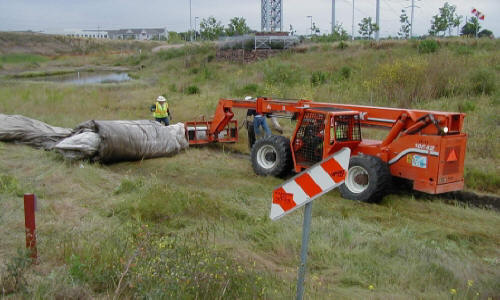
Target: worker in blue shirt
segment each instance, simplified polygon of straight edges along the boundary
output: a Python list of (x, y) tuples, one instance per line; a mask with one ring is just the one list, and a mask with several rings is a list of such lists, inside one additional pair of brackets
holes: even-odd
[[(257, 113), (257, 111), (253, 109), (249, 109), (247, 112), (247, 119), (249, 116), (253, 116), (253, 123), (255, 134), (259, 135), (260, 133), (259, 126), (260, 128), (261, 126), (264, 131), (266, 137), (271, 135), (271, 131), (267, 124), (265, 116), (263, 114)], [(244, 99), (246, 100), (253, 100), (253, 98), (249, 96)]]

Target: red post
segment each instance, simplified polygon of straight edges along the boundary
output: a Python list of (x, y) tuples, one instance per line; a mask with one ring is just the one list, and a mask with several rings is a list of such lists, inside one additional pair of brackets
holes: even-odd
[(31, 254), (31, 257), (35, 262), (37, 258), (36, 237), (35, 211), (36, 209), (36, 196), (33, 194), (25, 194), (24, 197), (25, 224), (26, 234), (26, 248), (30, 250)]

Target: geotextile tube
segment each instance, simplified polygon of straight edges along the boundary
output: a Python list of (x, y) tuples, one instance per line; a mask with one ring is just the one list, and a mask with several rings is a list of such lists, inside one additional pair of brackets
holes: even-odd
[(55, 150), (68, 159), (77, 160), (86, 159), (108, 163), (122, 161), (131, 161), (172, 155), (189, 146), (185, 133), (185, 128), (183, 123), (165, 126), (155, 121), (146, 120), (128, 121), (101, 121), (91, 120), (78, 125), (74, 130), (51, 126), (45, 123), (19, 115), (6, 115), (0, 114), (0, 141), (21, 143), (48, 150)]
[(97, 152), (92, 159), (105, 163), (121, 161), (130, 161), (172, 155), (189, 146), (188, 142), (185, 136), (184, 124), (180, 123), (168, 126), (165, 126), (155, 121), (146, 120), (128, 121), (98, 121), (92, 120), (81, 124), (74, 130), (78, 133), (91, 131), (99, 135), (100, 141)]
[(43, 122), (19, 115), (10, 115), (0, 114), (0, 141), (21, 143), (33, 146), (37, 148), (50, 149), (61, 140), (71, 135), (72, 129), (51, 126)]

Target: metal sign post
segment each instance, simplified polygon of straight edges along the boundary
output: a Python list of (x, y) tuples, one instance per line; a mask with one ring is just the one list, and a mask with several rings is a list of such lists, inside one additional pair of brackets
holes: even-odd
[(301, 257), (301, 262), (299, 268), (298, 274), (297, 291), (296, 300), (303, 300), (304, 288), (304, 283), (306, 268), (307, 255), (308, 247), (310, 232), (310, 227), (312, 216), (312, 202), (310, 202), (305, 205), (304, 212), (304, 216), (302, 234)]

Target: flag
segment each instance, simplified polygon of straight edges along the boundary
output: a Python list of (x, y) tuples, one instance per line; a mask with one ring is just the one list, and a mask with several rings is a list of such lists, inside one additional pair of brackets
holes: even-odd
[(484, 20), (485, 19), (485, 15), (481, 12), (474, 8), (473, 8), (471, 12), (474, 15), (480, 20)]

